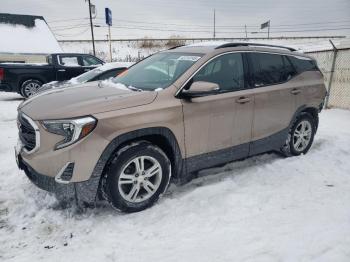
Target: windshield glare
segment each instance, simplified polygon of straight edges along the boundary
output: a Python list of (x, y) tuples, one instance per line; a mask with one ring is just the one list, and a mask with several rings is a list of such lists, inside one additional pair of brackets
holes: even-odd
[(122, 74), (115, 78), (113, 82), (122, 84), (128, 87), (132, 87), (143, 90), (152, 91), (156, 89), (163, 89), (170, 86), (172, 84), (186, 71), (204, 55), (202, 54), (165, 52), (156, 54), (142, 61), (130, 68)]

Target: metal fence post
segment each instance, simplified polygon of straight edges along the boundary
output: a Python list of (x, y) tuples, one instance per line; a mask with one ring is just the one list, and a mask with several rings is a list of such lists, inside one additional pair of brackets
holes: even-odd
[(331, 89), (332, 85), (334, 72), (335, 68), (335, 66), (337, 55), (338, 50), (332, 41), (333, 40), (329, 40), (333, 48), (333, 58), (332, 65), (331, 69), (330, 76), (328, 84), (328, 89), (326, 98), (325, 103), (325, 108), (328, 108), (329, 98), (331, 93)]

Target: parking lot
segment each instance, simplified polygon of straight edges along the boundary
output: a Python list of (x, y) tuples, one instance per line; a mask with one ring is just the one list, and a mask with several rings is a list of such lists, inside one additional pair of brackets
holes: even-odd
[(61, 261), (63, 254), (66, 261), (257, 261), (350, 261), (350, 157), (350, 111), (337, 109), (325, 110), (320, 115), (320, 126), (313, 145), (308, 155), (291, 158), (283, 158), (274, 154), (265, 154), (249, 159), (228, 164), (224, 167), (202, 171), (199, 178), (182, 187), (171, 186), (169, 191), (154, 207), (140, 213), (130, 214), (120, 214), (106, 205), (77, 214), (74, 208), (66, 210), (55, 209), (55, 198), (31, 184), (22, 171), (17, 170), (13, 149), (17, 141), (16, 108), (22, 100), (19, 95), (0, 93), (0, 134), (2, 138), (0, 148), (0, 260), (16, 261), (36, 261), (50, 257), (52, 261)]

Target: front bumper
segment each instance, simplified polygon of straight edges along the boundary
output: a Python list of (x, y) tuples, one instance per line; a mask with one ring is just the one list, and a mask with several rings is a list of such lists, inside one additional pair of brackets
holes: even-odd
[(37, 172), (27, 163), (22, 159), (21, 154), (16, 154), (17, 163), (19, 168), (23, 170), (28, 178), (38, 187), (46, 191), (54, 193), (56, 197), (59, 201), (66, 202), (76, 201), (79, 204), (88, 204), (90, 205), (95, 203), (97, 199), (100, 177), (92, 177), (88, 180), (83, 182), (77, 182), (73, 183), (63, 184), (56, 182), (54, 177), (46, 176)]

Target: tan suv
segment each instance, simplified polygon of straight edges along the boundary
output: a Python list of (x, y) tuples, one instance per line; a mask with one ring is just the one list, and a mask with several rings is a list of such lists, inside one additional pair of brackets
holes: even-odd
[(16, 152), (19, 168), (23, 169), (31, 181), (41, 188), (55, 193), (61, 201), (74, 199), (79, 203), (92, 203), (104, 196), (118, 210), (128, 212), (139, 211), (151, 206), (167, 188), (170, 180), (179, 183), (187, 182), (192, 174), (199, 170), (269, 151), (279, 151), (288, 156), (305, 154), (311, 146), (318, 124), (318, 114), (322, 108), (326, 92), (322, 75), (313, 59), (290, 48), (249, 43), (232, 43), (218, 46), (185, 46), (157, 53), (133, 66), (111, 82), (94, 82), (71, 88), (50, 91), (36, 96), (21, 104), (18, 109), (19, 142)]

